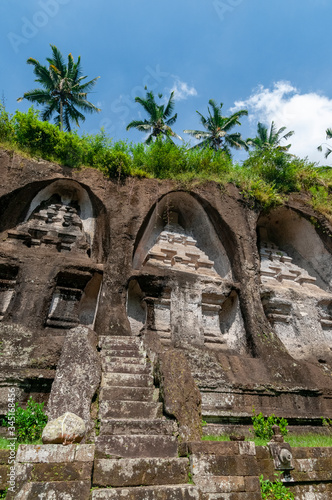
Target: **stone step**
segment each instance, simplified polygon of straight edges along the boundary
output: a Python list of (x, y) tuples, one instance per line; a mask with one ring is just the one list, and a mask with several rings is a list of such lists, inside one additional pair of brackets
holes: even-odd
[(138, 373), (145, 374), (149, 374), (151, 371), (151, 365), (147, 366), (143, 364), (136, 364), (114, 363), (108, 363), (103, 361), (105, 360), (102, 360), (102, 368), (103, 372), (110, 373), (108, 372), (123, 373), (131, 373), (135, 374)]
[(134, 434), (143, 435), (177, 435), (178, 429), (177, 423), (173, 420), (166, 420), (165, 418), (155, 419), (124, 419), (111, 419), (101, 422), (100, 430), (100, 434), (109, 435), (136, 435)]
[(153, 386), (153, 379), (152, 375), (142, 374), (118, 373), (102, 373), (101, 387), (121, 386), (132, 387), (149, 387)]
[(136, 458), (134, 459), (125, 459), (121, 460), (111, 459), (98, 459), (94, 460), (93, 486), (105, 487), (107, 486), (116, 487), (166, 485), (182, 484), (188, 482), (189, 462), (188, 458)]
[(103, 356), (102, 354), (102, 360), (106, 362), (107, 363), (117, 363), (134, 364), (138, 364), (145, 365), (146, 363), (146, 358), (142, 356), (140, 357), (122, 357), (107, 355)]
[(127, 488), (121, 488), (99, 489), (92, 490), (92, 500), (200, 500), (200, 495), (198, 490), (194, 485), (183, 484), (185, 485), (169, 486), (151, 486)]
[(103, 357), (107, 356), (124, 357), (139, 358), (143, 358), (144, 360), (145, 356), (144, 353), (138, 349), (126, 349), (120, 348), (122, 349), (116, 349), (112, 348), (106, 349), (103, 348), (101, 352), (101, 356)]
[(135, 401), (101, 401), (99, 407), (99, 419), (102, 420), (113, 418), (133, 418), (137, 419), (141, 418), (146, 419), (153, 419), (162, 417), (163, 413), (163, 404), (161, 403)]
[(156, 458), (177, 457), (178, 452), (178, 447), (177, 438), (172, 436), (146, 435), (109, 435), (101, 434), (95, 439), (96, 451), (96, 458)]
[(101, 348), (104, 344), (125, 345), (141, 345), (142, 341), (140, 337), (132, 336), (112, 336), (101, 335), (100, 334), (98, 343)]
[(105, 387), (101, 389), (99, 397), (99, 401), (143, 401), (158, 402), (159, 398), (159, 390), (152, 387), (119, 387), (115, 386), (107, 388)]

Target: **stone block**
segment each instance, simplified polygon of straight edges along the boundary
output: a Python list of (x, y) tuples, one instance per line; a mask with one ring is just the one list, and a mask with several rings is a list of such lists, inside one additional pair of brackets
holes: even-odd
[(195, 441), (188, 443), (189, 453), (194, 454), (205, 454), (224, 455), (228, 456), (229, 455), (239, 455), (239, 443), (237, 442), (223, 441), (225, 442), (219, 441)]
[[(104, 372), (126, 373), (130, 373), (151, 374), (151, 367), (143, 364), (137, 363), (132, 363), (108, 362), (104, 360), (102, 362), (102, 368)], [(131, 359), (136, 359), (135, 357)], [(141, 359), (137, 358), (139, 360)]]
[(9, 466), (7, 465), (0, 465), (0, 490), (4, 490), (8, 485), (7, 480), (8, 479), (7, 475), (9, 472)]
[(311, 448), (300, 447), (294, 448), (296, 447), (292, 448), (293, 458), (296, 459), (302, 459), (309, 458), (307, 459), (320, 458), (332, 458), (332, 447), (309, 447)]
[(331, 481), (332, 479), (332, 470), (322, 470), (302, 471), (298, 471), (294, 470), (296, 471), (291, 471), (291, 476), (294, 481), (302, 482), (311, 481)]
[(263, 459), (269, 459), (270, 457), (270, 452), (268, 447), (266, 446), (256, 446), (256, 456), (258, 460)]
[(248, 492), (260, 492), (260, 484), (259, 477), (250, 477), (248, 476), (244, 478), (245, 484), (245, 491)]
[(133, 401), (102, 401), (99, 407), (99, 418), (103, 420), (113, 418), (122, 418), (129, 419), (127, 418), (155, 419), (163, 416), (163, 410), (162, 403), (147, 402)]
[(274, 467), (274, 463), (272, 458), (266, 458), (268, 459), (263, 459), (257, 460), (257, 465), (259, 473), (259, 475), (262, 474), (267, 478), (272, 479), (274, 478), (275, 469)]
[(239, 447), (239, 454), (242, 455), (246, 455), (255, 456), (256, 454), (256, 450), (255, 443), (250, 441), (241, 441), (238, 443)]
[(133, 434), (145, 435), (149, 434), (168, 435), (178, 435), (178, 430), (176, 422), (172, 420), (167, 420), (163, 418), (157, 419), (150, 419), (146, 420), (142, 419), (122, 419), (113, 419), (101, 423), (100, 434), (114, 435), (116, 434), (120, 435), (127, 434), (135, 435)]
[(84, 420), (72, 413), (67, 412), (54, 420), (49, 421), (43, 430), (42, 437), (43, 444), (64, 444), (81, 442), (86, 432)]
[(244, 477), (240, 476), (201, 476), (199, 477), (195, 477), (195, 485), (202, 491), (206, 493), (224, 493), (241, 492), (245, 491), (245, 482)]
[(103, 374), (101, 384), (102, 388), (112, 386), (138, 387), (149, 387), (153, 386), (153, 378), (151, 375), (141, 374), (117, 373), (109, 373), (107, 374)]
[(0, 449), (0, 464), (7, 464), (9, 459), (10, 451), (6, 449)]
[(56, 372), (55, 379), (53, 383), (46, 411), (50, 419), (54, 419), (66, 412), (70, 412), (82, 418), (86, 425), (90, 425), (90, 407), (92, 399), (100, 383), (101, 371), (100, 359), (96, 348), (97, 342), (97, 337), (94, 331), (85, 326), (79, 326), (68, 331), (63, 346)]
[(95, 446), (94, 444), (84, 444), (82, 445), (76, 446), (75, 457), (75, 461), (78, 462), (91, 462), (94, 460)]
[(159, 395), (159, 390), (152, 387), (104, 387), (100, 392), (100, 401), (108, 401), (106, 400), (114, 401), (121, 400), (140, 401), (158, 401)]
[(188, 480), (189, 460), (185, 458), (136, 458), (138, 459), (115, 460), (100, 459), (95, 461), (94, 467), (93, 482), (94, 486), (110, 486), (114, 487), (127, 486), (162, 485), (166, 485), (186, 483)]
[(93, 462), (73, 462), (69, 463), (42, 463), (34, 464), (31, 474), (31, 482), (44, 482), (67, 481), (74, 481), (85, 480), (90, 481), (91, 479), (92, 468)]
[(129, 458), (172, 457), (177, 456), (177, 438), (169, 436), (147, 435), (134, 435), (130, 436), (116, 435), (99, 435), (96, 439), (96, 456), (99, 458), (120, 458), (118, 457)]
[(195, 475), (200, 475), (204, 476), (207, 475), (220, 476), (221, 474), (224, 476), (258, 476), (258, 469), (255, 457), (247, 456), (248, 457), (238, 456), (208, 455), (192, 455), (191, 460), (192, 467)]
[(21, 489), (16, 493), (15, 500), (34, 500), (44, 498), (44, 499), (61, 500), (65, 499), (68, 500), (89, 500), (90, 496), (90, 489), (91, 485), (90, 481), (77, 481), (63, 482), (59, 481), (57, 482), (45, 482), (25, 483)]
[(26, 445), (23, 444), (19, 445), (16, 457), (16, 461), (20, 463), (42, 463), (73, 462), (75, 459), (76, 445), (72, 444), (70, 445), (64, 446), (60, 444), (40, 445)]
[(185, 485), (179, 486), (156, 486), (144, 487), (109, 489), (96, 489), (92, 491), (92, 500), (200, 500), (200, 494), (198, 490), (195, 486)]

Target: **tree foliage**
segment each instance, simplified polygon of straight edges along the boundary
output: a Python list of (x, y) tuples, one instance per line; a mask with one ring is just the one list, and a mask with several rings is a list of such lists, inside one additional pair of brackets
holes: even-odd
[(289, 139), (294, 133), (294, 131), (290, 131), (284, 134), (286, 127), (282, 127), (277, 130), (275, 123), (272, 121), (269, 131), (266, 126), (259, 122), (257, 128), (257, 134), (255, 138), (247, 140), (248, 144), (252, 146), (257, 150), (261, 151), (268, 150), (276, 150), (284, 152), (287, 152), (291, 146), (291, 144), (285, 145), (280, 145), (281, 141)]
[(216, 151), (221, 149), (230, 154), (230, 147), (237, 149), (243, 148), (247, 151), (248, 147), (247, 142), (243, 140), (240, 133), (230, 133), (230, 130), (237, 125), (241, 125), (239, 118), (248, 115), (248, 111), (243, 109), (236, 112), (228, 117), (222, 115), (223, 102), (218, 106), (214, 100), (210, 98), (209, 102), (208, 113), (207, 117), (197, 111), (200, 117), (200, 121), (206, 131), (185, 129), (184, 132), (189, 134), (200, 141), (194, 148), (210, 147)]
[[(139, 120), (134, 120), (129, 123), (126, 128), (128, 130), (132, 128), (135, 128), (142, 132), (149, 134), (144, 143), (149, 144), (160, 136), (165, 138), (172, 143), (172, 138), (176, 138), (181, 140), (183, 139), (173, 131), (171, 127), (175, 122), (177, 118), (177, 114), (172, 115), (174, 108), (174, 90), (170, 95), (167, 105), (163, 104), (158, 105), (155, 100), (155, 97), (152, 91), (147, 91), (145, 99), (137, 96), (135, 102), (139, 103), (149, 115), (149, 119)], [(163, 96), (161, 93), (157, 95), (161, 100)]]
[(35, 58), (28, 58), (27, 63), (33, 66), (33, 70), (36, 77), (35, 81), (41, 84), (42, 88), (36, 88), (24, 93), (24, 95), (18, 99), (19, 102), (25, 99), (44, 106), (41, 116), (42, 120), (49, 121), (55, 113), (55, 122), (62, 131), (64, 127), (70, 132), (72, 121), (79, 127), (79, 121), (85, 122), (85, 117), (81, 111), (88, 113), (97, 112), (101, 110), (87, 100), (87, 96), (94, 86), (99, 76), (87, 82), (83, 82), (88, 76), (82, 76), (81, 60), (79, 55), (76, 64), (71, 53), (68, 56), (68, 60), (66, 65), (60, 50), (55, 46), (51, 45), (52, 53), (52, 57), (47, 59), (48, 67), (41, 64)]

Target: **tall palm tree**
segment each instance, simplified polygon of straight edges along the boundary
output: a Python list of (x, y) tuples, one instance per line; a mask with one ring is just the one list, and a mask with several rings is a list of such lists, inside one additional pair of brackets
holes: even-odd
[(266, 126), (259, 122), (257, 128), (257, 135), (255, 138), (247, 140), (248, 144), (252, 146), (257, 150), (265, 150), (272, 149), (287, 152), (291, 146), (291, 144), (281, 146), (280, 143), (283, 140), (288, 140), (294, 133), (294, 131), (290, 131), (282, 135), (286, 129), (286, 127), (281, 127), (278, 131), (273, 120), (271, 126), (269, 132)]
[(78, 110), (80, 109), (87, 113), (98, 112), (101, 110), (87, 100), (87, 95), (94, 86), (99, 77), (93, 79), (88, 82), (82, 83), (88, 76), (82, 76), (81, 61), (79, 56), (76, 64), (71, 53), (68, 56), (68, 61), (66, 65), (61, 53), (56, 46), (51, 45), (52, 53), (52, 57), (46, 59), (49, 64), (48, 68), (41, 64), (35, 58), (28, 58), (27, 63), (32, 65), (34, 73), (37, 77), (35, 81), (41, 84), (43, 88), (37, 88), (24, 93), (24, 95), (18, 99), (19, 102), (25, 99), (45, 106), (40, 117), (45, 121), (50, 119), (54, 113), (57, 113), (54, 121), (59, 126), (61, 131), (65, 126), (67, 131), (71, 130), (70, 122), (73, 121), (79, 127), (79, 120), (85, 122), (85, 116)]
[(222, 102), (219, 107), (214, 100), (210, 98), (209, 103), (211, 110), (208, 107), (208, 117), (204, 117), (201, 113), (197, 111), (200, 116), (200, 121), (206, 130), (207, 131), (193, 130), (184, 130), (184, 132), (189, 134), (198, 140), (203, 139), (203, 140), (193, 147), (198, 148), (209, 147), (215, 150), (223, 149), (229, 153), (229, 147), (233, 147), (237, 149), (243, 148), (247, 150), (248, 148), (246, 141), (243, 140), (240, 133), (228, 133), (235, 125), (241, 125), (239, 117), (248, 115), (248, 110), (240, 110), (228, 117), (222, 116)]
[[(332, 137), (332, 130), (331, 128), (327, 128), (329, 129), (326, 129), (326, 139), (331, 139)], [(324, 157), (325, 156), (326, 159), (330, 154), (332, 152), (332, 148), (326, 144), (326, 148), (327, 147)], [(317, 149), (319, 150), (317, 151), (322, 151), (322, 146), (324, 145), (320, 145)]]
[[(170, 97), (166, 105), (163, 104), (159, 105), (155, 102), (155, 97), (152, 91), (147, 91), (146, 98), (136, 97), (134, 102), (141, 104), (149, 116), (149, 119), (139, 120), (133, 120), (127, 125), (126, 130), (133, 128), (137, 128), (138, 130), (149, 134), (144, 143), (149, 144), (153, 139), (161, 136), (165, 136), (167, 140), (173, 142), (171, 136), (181, 140), (183, 139), (170, 128), (175, 122), (177, 118), (177, 114), (171, 116), (174, 109), (174, 91), (171, 92)], [(162, 93), (157, 95), (160, 99), (163, 97)]]

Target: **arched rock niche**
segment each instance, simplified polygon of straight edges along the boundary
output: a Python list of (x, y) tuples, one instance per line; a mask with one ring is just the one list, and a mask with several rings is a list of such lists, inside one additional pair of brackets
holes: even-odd
[[(178, 228), (171, 229), (195, 240), (197, 249), (204, 253), (210, 261), (214, 263), (213, 266), (217, 274), (222, 278), (231, 279), (232, 275), (230, 263), (225, 250), (207, 214), (200, 203), (190, 194), (183, 192), (173, 192), (164, 196), (155, 206), (145, 228), (143, 235), (140, 239), (136, 248), (133, 261), (133, 265), (134, 269), (139, 269), (146, 259), (149, 252), (156, 243), (161, 233), (166, 230), (169, 225), (178, 225)], [(188, 245), (188, 253), (190, 253), (190, 248)], [(177, 216), (177, 220), (173, 219)]]
[(56, 286), (52, 298), (45, 326), (53, 328), (67, 329), (72, 328), (80, 324), (88, 326), (93, 329), (96, 315), (102, 278), (101, 272), (81, 271), (74, 269), (69, 269), (58, 274), (56, 278)]
[(218, 234), (202, 205), (190, 194), (183, 192), (173, 192), (166, 195), (156, 204), (139, 235), (133, 260), (133, 267), (144, 276), (162, 276), (163, 286), (159, 287), (149, 286), (149, 279), (139, 279), (139, 272), (136, 280), (130, 282), (128, 290), (127, 313), (133, 332), (137, 334), (143, 327), (157, 333), (162, 343), (175, 345), (186, 344), (204, 345), (210, 348), (226, 350), (230, 349), (242, 353), (246, 351), (245, 332), (237, 294), (232, 283), (232, 272), (229, 259), (221, 240), (226, 237), (221, 228)]
[(327, 251), (311, 223), (293, 210), (283, 207), (272, 211), (269, 215), (260, 217), (258, 224), (258, 239), (261, 261), (261, 294), (263, 305), (266, 315), (278, 336), (292, 356), (297, 359), (319, 360), (323, 362), (331, 358), (332, 346), (332, 255)]
[(78, 182), (66, 179), (60, 179), (52, 182), (38, 192), (31, 202), (24, 221), (13, 230), (8, 230), (8, 238), (14, 240), (21, 240), (28, 246), (43, 246), (55, 248), (59, 251), (74, 250), (90, 255), (95, 233), (95, 221), (92, 204), (88, 193)]

